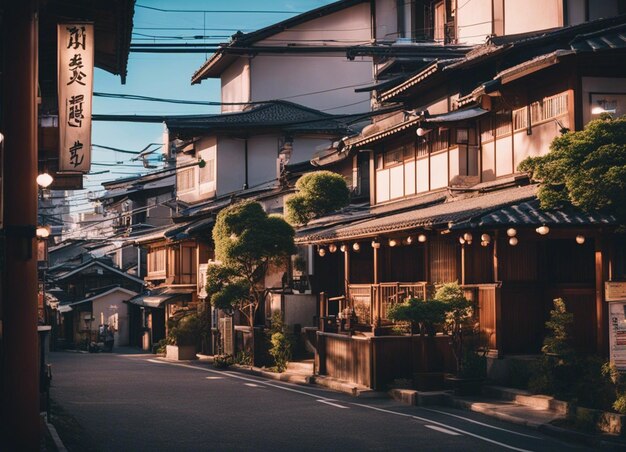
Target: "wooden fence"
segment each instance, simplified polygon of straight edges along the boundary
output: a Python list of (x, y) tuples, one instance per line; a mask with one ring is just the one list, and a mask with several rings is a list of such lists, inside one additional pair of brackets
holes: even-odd
[(455, 361), (448, 336), (439, 335), (434, 337), (420, 336), (379, 336), (373, 337), (351, 336), (331, 333), (317, 332), (316, 373), (383, 391), (396, 379), (413, 379), (416, 373), (425, 372), (455, 372)]

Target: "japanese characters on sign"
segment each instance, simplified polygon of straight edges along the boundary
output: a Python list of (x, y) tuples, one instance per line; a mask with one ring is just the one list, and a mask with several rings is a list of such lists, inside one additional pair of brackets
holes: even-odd
[(94, 63), (94, 39), (93, 24), (87, 23), (65, 23), (57, 25), (58, 47), (58, 82), (60, 143), (59, 172), (89, 172), (91, 156), (91, 121)]

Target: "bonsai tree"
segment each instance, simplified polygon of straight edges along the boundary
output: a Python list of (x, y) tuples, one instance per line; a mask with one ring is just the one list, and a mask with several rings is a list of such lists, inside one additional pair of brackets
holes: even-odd
[(221, 264), (208, 267), (206, 290), (212, 305), (227, 312), (239, 311), (248, 320), (248, 324), (253, 327), (256, 313), (268, 292), (263, 282), (270, 263), (279, 263), (295, 252), (293, 228), (281, 218), (267, 215), (259, 203), (250, 201), (246, 201), (230, 206), (219, 213), (213, 230), (216, 258)]
[(475, 338), (476, 331), (475, 327), (473, 303), (465, 298), (464, 293), (458, 282), (454, 282), (444, 284), (435, 292), (435, 299), (443, 303), (445, 312), (445, 323), (446, 329), (450, 337), (452, 347), (456, 362), (457, 374), (462, 377), (469, 376), (477, 376), (477, 369), (473, 367), (479, 367), (481, 363), (475, 363), (477, 359), (476, 351), (469, 341)]
[(626, 224), (626, 116), (614, 119), (606, 115), (599, 119), (589, 122), (584, 130), (565, 134), (554, 139), (550, 146), (551, 152), (543, 156), (526, 159), (520, 163), (518, 170), (529, 172), (532, 178), (542, 183), (538, 194), (542, 208), (554, 208), (572, 205), (589, 212), (601, 212), (614, 215), (622, 225)]
[(413, 326), (418, 325), (430, 335), (434, 335), (436, 326), (443, 323), (446, 317), (446, 304), (438, 300), (430, 300), (426, 301), (419, 299), (412, 298), (391, 307), (388, 312), (388, 319), (395, 321), (406, 321), (411, 323), (411, 332), (415, 331)]
[(341, 175), (328, 171), (319, 171), (306, 174), (299, 179), (296, 183), (296, 187), (297, 193), (289, 198), (285, 203), (287, 220), (292, 224), (297, 225), (306, 225), (312, 218), (320, 217), (338, 210), (348, 205), (350, 200), (350, 192), (345, 180)]

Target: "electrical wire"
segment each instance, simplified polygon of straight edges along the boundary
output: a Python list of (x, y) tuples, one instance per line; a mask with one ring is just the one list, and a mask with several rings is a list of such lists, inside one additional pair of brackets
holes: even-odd
[(194, 10), (172, 9), (167, 9), (138, 4), (135, 4), (136, 7), (146, 9), (167, 13), (212, 13), (253, 14), (301, 14), (304, 12), (297, 11), (275, 10)]

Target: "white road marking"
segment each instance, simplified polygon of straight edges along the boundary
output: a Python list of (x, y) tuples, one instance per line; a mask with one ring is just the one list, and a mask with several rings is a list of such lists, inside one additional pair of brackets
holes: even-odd
[(430, 429), (444, 433), (449, 435), (456, 436), (460, 436), (461, 434), (454, 431), (449, 430), (444, 428), (433, 425), (425, 425), (425, 427)]
[(211, 380), (218, 380), (223, 379), (223, 377), (213, 376), (208, 376), (210, 377), (206, 377), (206, 379)]
[(261, 380), (245, 377), (236, 373), (227, 371), (218, 371), (201, 367), (185, 364), (152, 359), (146, 360), (149, 362), (187, 368), (223, 375), (230, 376), (228, 377), (261, 384), (286, 391), (298, 393), (304, 395), (318, 399), (329, 400), (334, 400), (330, 398), (321, 396), (318, 394), (309, 393), (304, 391), (294, 389), (279, 385), (274, 384)]
[(325, 404), (339, 408), (345, 409), (349, 409), (349, 407), (330, 402), (327, 400), (318, 399), (317, 402), (323, 403)]
[(493, 429), (494, 429), (521, 436), (540, 440), (540, 437), (530, 435), (494, 426), (468, 418), (450, 413), (438, 410), (426, 408), (421, 408), (426, 411), (434, 412), (453, 417), (472, 423), (476, 424)]
[(436, 424), (450, 430), (476, 438), (480, 440), (501, 446), (508, 449), (520, 452), (532, 452), (526, 449), (523, 449), (508, 445), (495, 440), (460, 429), (443, 423), (424, 418), (418, 416), (399, 413), (393, 411), (371, 406), (362, 404), (352, 403), (354, 405), (370, 409), (387, 413), (411, 418), (422, 421), (426, 424)]
[(244, 385), (251, 387), (260, 387), (260, 385), (253, 383), (244, 383)]

